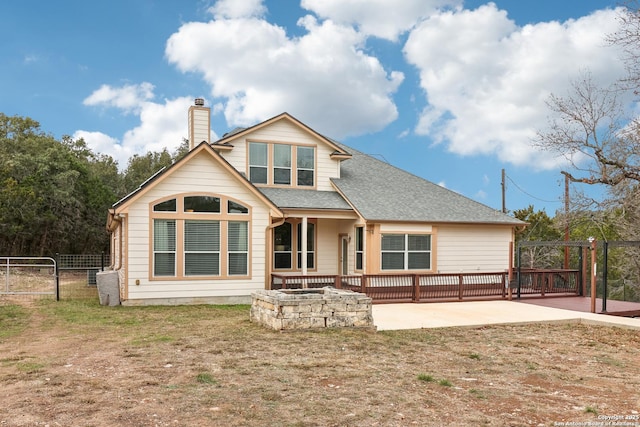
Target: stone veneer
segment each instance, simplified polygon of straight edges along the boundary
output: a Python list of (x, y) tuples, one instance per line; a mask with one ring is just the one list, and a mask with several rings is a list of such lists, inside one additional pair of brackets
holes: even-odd
[(330, 287), (308, 289), (264, 290), (252, 292), (252, 303), (250, 313), (250, 320), (272, 329), (279, 330), (344, 327), (375, 329), (371, 307), (372, 299), (364, 294)]

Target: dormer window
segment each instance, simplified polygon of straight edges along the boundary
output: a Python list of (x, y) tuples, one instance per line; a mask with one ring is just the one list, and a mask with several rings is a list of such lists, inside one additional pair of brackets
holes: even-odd
[(316, 148), (312, 146), (295, 145), (276, 143), (248, 142), (248, 163), (249, 179), (253, 184), (275, 186), (300, 187), (315, 187), (315, 152)]

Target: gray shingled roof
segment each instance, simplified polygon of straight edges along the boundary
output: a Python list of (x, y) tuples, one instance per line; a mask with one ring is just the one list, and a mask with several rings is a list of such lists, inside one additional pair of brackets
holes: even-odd
[(276, 205), (280, 208), (320, 209), (343, 210), (347, 210), (354, 211), (351, 207), (338, 193), (331, 191), (319, 191), (296, 189), (274, 188), (268, 188), (258, 187), (259, 190)]
[(445, 188), (346, 146), (340, 144), (354, 156), (342, 162), (340, 179), (331, 179), (336, 186), (365, 219), (370, 220), (472, 223), (525, 224), (521, 221)]

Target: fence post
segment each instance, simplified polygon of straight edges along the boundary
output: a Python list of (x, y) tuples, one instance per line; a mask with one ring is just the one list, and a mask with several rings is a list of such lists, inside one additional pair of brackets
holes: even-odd
[(518, 245), (517, 250), (517, 273), (518, 277), (517, 290), (517, 299), (519, 300), (521, 297), (522, 274), (521, 267), (521, 249), (520, 245)]
[(60, 301), (60, 279), (59, 272), (60, 254), (56, 252), (54, 261), (55, 265), (54, 267), (55, 281), (55, 289), (56, 301)]
[(366, 293), (367, 281), (367, 277), (366, 275), (362, 275), (361, 282), (361, 293), (367, 294)]
[(607, 311), (607, 304), (608, 278), (607, 280), (608, 272), (608, 241), (605, 240), (603, 243), (603, 277), (602, 281), (603, 285), (602, 304), (601, 312), (606, 313)]
[(415, 274), (413, 274), (413, 301), (415, 302), (419, 302), (420, 300), (420, 282), (419, 275)]
[(460, 301), (461, 300), (463, 299), (463, 275), (461, 274), (458, 275), (459, 281), (458, 288), (459, 286), (459, 293), (458, 297)]
[(337, 289), (341, 289), (341, 277), (340, 275), (336, 275), (334, 279), (334, 287)]
[(103, 250), (101, 253), (101, 271), (104, 271), (105, 263), (105, 253)]

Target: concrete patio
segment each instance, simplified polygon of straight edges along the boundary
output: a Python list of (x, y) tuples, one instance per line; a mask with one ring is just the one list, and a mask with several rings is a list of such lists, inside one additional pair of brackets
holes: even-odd
[(451, 327), (473, 327), (503, 324), (543, 323), (554, 322), (599, 324), (640, 330), (640, 318), (631, 318), (584, 312), (551, 307), (547, 307), (526, 302), (500, 300), (502, 301), (479, 301), (413, 304), (408, 303), (396, 304), (373, 304), (373, 318), (378, 330), (394, 330)]

